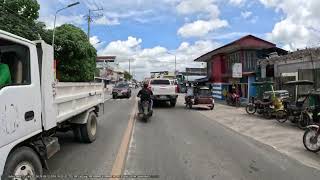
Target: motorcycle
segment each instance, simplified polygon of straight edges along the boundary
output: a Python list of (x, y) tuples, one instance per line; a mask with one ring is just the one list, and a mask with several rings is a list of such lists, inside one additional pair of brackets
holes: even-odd
[(319, 151), (320, 151), (320, 141), (319, 137), (320, 133), (320, 126), (315, 124), (307, 126), (307, 128), (303, 136), (303, 142), (304, 146), (307, 150), (315, 153)]
[(277, 118), (277, 121), (281, 123), (283, 123), (287, 121), (288, 120), (293, 123), (296, 123), (300, 129), (303, 129), (311, 123), (311, 119), (309, 115), (310, 109), (308, 108), (304, 108), (303, 105), (304, 101), (305, 103), (306, 98), (300, 98), (296, 103), (296, 105), (290, 105), (288, 101), (284, 101), (283, 103), (284, 105), (285, 117), (283, 118)]
[(149, 118), (153, 115), (153, 110), (150, 109), (150, 102), (148, 101), (143, 101), (140, 106), (138, 115), (140, 119), (144, 121), (145, 122), (147, 122)]
[(270, 110), (272, 103), (273, 102), (265, 100), (263, 101), (257, 100), (253, 97), (251, 97), (251, 101), (246, 107), (246, 112), (251, 115), (256, 114), (254, 113), (262, 114), (264, 116), (268, 116), (270, 113), (267, 112), (270, 111)]
[[(304, 108), (303, 106), (305, 102), (309, 99), (309, 94), (305, 96), (302, 96), (296, 100), (295, 104), (290, 104), (290, 101), (287, 100), (283, 101), (284, 109), (286, 113), (286, 117), (282, 119), (278, 119), (277, 118), (278, 122), (283, 123), (287, 121), (288, 120), (292, 122), (292, 123), (296, 123), (299, 127), (299, 128), (303, 129), (308, 125), (311, 123), (311, 119), (308, 115), (309, 111), (309, 108)], [(297, 81), (290, 81), (283, 84), (290, 86), (295, 86), (293, 87), (298, 88), (298, 86), (310, 86), (314, 84), (314, 82), (312, 81), (304, 80), (301, 80)]]
[[(281, 90), (279, 91), (269, 91), (264, 93), (263, 96), (263, 100), (256, 100), (256, 98), (255, 97), (251, 97), (251, 101), (246, 107), (246, 112), (250, 115), (252, 115), (256, 113), (260, 114), (267, 119), (269, 119), (276, 115), (277, 119), (281, 119), (285, 117), (286, 112), (283, 110), (282, 99), (286, 96), (287, 92)], [(276, 96), (273, 99), (272, 96)]]
[(320, 151), (320, 141), (319, 137), (320, 133), (320, 108), (320, 91), (317, 90), (310, 93), (309, 92), (309, 97), (312, 97), (314, 100), (314, 104), (309, 108), (311, 113), (304, 114), (307, 116), (308, 115), (314, 124), (310, 125), (306, 127), (306, 130), (303, 136), (303, 143), (306, 149), (312, 152), (316, 152)]
[(318, 123), (310, 125), (306, 127), (306, 130), (303, 136), (303, 143), (305, 147), (308, 151), (315, 152), (316, 152), (320, 151), (320, 141), (319, 137), (320, 133), (320, 128), (319, 124), (320, 116), (320, 107), (318, 106), (312, 110), (312, 117), (313, 121), (319, 122)]
[(228, 105), (237, 106), (235, 107), (240, 107), (240, 98), (239, 94), (235, 93), (228, 93), (226, 98), (226, 102)]

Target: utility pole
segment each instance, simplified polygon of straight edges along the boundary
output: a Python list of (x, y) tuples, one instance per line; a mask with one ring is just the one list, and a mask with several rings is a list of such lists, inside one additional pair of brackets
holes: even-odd
[(129, 75), (131, 75), (131, 59), (129, 59)]
[(93, 15), (92, 16), (92, 12), (101, 11), (103, 10), (103, 8), (99, 8), (97, 9), (93, 9), (95, 10), (89, 9), (89, 10), (87, 18), (88, 27), (86, 28), (88, 28), (87, 31), (88, 40), (90, 40), (90, 25), (92, 21), (93, 23), (93, 18), (101, 17), (102, 15), (103, 14)]
[(174, 61), (175, 65), (175, 69), (174, 73), (176, 76), (176, 70), (177, 72), (176, 66), (177, 62), (176, 64), (177, 57), (176, 54), (175, 54), (168, 52), (166, 53), (172, 55), (175, 57), (175, 63)]

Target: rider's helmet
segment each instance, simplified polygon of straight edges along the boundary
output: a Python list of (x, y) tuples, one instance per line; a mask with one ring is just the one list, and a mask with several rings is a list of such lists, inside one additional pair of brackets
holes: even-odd
[(144, 88), (148, 88), (148, 84), (145, 82), (143, 85)]

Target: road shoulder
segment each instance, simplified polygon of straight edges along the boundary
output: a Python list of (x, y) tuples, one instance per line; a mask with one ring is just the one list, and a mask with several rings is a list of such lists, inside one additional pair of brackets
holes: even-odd
[[(286, 155), (292, 158), (305, 165), (313, 168), (320, 169), (320, 159), (319, 155), (308, 151), (303, 147), (302, 139), (304, 131), (301, 130), (289, 122), (282, 124), (279, 123), (275, 120), (267, 120), (260, 117), (256, 115), (252, 116), (247, 114), (243, 108), (238, 108), (216, 103), (214, 111), (206, 110), (194, 110), (194, 111), (203, 115), (211, 120), (215, 121), (224, 126), (230, 129), (255, 140), (266, 145), (270, 146), (277, 151)], [(184, 103), (182, 99), (179, 99), (179, 104)]]

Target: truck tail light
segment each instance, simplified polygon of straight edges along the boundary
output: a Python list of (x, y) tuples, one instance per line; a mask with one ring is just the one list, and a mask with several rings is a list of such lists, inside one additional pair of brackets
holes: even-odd
[(175, 92), (178, 93), (179, 92), (179, 88), (176, 84), (175, 88)]
[(152, 88), (149, 84), (148, 88), (151, 92), (152, 90)]

